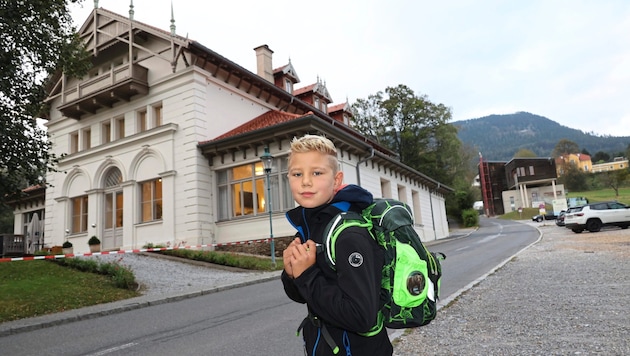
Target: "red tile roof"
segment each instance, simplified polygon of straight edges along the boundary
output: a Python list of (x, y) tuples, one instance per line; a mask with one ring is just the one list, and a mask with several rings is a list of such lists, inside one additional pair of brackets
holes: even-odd
[(337, 111), (341, 111), (345, 109), (346, 103), (343, 103), (339, 104), (331, 106), (328, 107), (328, 112), (329, 114)]
[(316, 85), (317, 84), (313, 84), (297, 89), (294, 90), (293, 94), (296, 96), (309, 92), (313, 92), (313, 90)]
[(227, 132), (211, 140), (199, 143), (203, 143), (235, 136), (249, 132), (255, 131), (267, 127), (294, 120), (298, 118), (314, 114), (310, 111), (302, 115), (294, 114), (275, 110), (271, 110)]

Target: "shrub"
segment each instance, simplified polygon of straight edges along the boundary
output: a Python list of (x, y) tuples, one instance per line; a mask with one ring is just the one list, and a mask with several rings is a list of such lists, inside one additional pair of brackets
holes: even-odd
[(110, 277), (114, 285), (119, 288), (134, 290), (136, 289), (138, 285), (132, 272), (130, 269), (116, 262), (103, 262), (97, 261), (91, 258), (87, 259), (73, 258), (68, 258), (66, 259), (52, 260), (61, 265), (76, 269), (80, 271), (105, 275)]
[(478, 212), (474, 209), (466, 209), (462, 211), (462, 220), (465, 227), (469, 227), (478, 226), (479, 222), (479, 216)]

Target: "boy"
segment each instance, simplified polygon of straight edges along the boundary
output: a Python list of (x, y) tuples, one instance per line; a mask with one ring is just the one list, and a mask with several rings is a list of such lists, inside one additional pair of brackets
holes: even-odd
[[(339, 171), (336, 148), (330, 140), (320, 136), (306, 135), (292, 140), (288, 164), (288, 175), (291, 192), (299, 206), (287, 212), (287, 219), (298, 231), (299, 236), (283, 252), (284, 271), (281, 278), (287, 296), (294, 301), (307, 304), (308, 314), (300, 326), (304, 338), (306, 354), (310, 356), (339, 354), (356, 356), (373, 355), (383, 356), (392, 355), (393, 351), (387, 332), (377, 317), (382, 306), (379, 298), (383, 253), (365, 228), (351, 227), (344, 230), (336, 241), (336, 271), (330, 267), (323, 253), (317, 253), (317, 246), (323, 243), (324, 232), (329, 221), (341, 211), (333, 203), (342, 202), (351, 204), (349, 210), (360, 212), (372, 202), (373, 198), (369, 192), (355, 185), (342, 186), (343, 172)], [(361, 335), (370, 332), (371, 336)]]

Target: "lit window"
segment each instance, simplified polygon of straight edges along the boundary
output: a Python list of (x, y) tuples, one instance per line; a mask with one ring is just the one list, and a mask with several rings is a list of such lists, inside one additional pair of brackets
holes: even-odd
[(71, 217), (72, 220), (71, 223), (72, 228), (71, 233), (81, 233), (87, 231), (88, 201), (88, 196), (80, 196), (82, 197), (71, 198), (71, 210), (72, 208)]
[[(219, 220), (228, 220), (234, 218), (259, 215), (269, 212), (269, 203), (266, 181), (266, 177), (261, 161), (252, 163), (217, 172)], [(294, 204), (288, 183), (286, 157), (275, 160), (273, 169), (270, 175), (271, 195), (271, 211), (280, 211), (293, 208)], [(280, 162), (282, 163), (278, 170), (275, 165)]]
[(162, 219), (163, 208), (162, 191), (162, 179), (158, 177), (158, 179), (141, 183), (140, 182), (141, 194), (141, 222), (147, 222)]

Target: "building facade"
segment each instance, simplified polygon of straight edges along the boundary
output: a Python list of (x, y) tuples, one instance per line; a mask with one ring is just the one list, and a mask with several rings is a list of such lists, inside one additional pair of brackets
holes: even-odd
[(547, 204), (554, 206), (554, 210), (566, 209), (566, 199), (563, 185), (557, 185), (556, 164), (554, 158), (514, 158), (508, 162), (480, 160), (479, 168), (482, 194), (484, 198), (484, 208), (489, 216), (500, 215), (523, 208), (538, 208)]
[(595, 173), (611, 171), (619, 170), (624, 169), (628, 169), (629, 165), (628, 166), (629, 160), (622, 157), (616, 157), (611, 161), (609, 162), (593, 164), (592, 167), (592, 172)]
[[(225, 243), (263, 239), (270, 236), (270, 217), (275, 237), (293, 235), (294, 231), (284, 217), (284, 212), (294, 207), (286, 178), (287, 152), (291, 138), (307, 133), (326, 135), (337, 145), (345, 183), (358, 183), (376, 196), (401, 199), (414, 209), (416, 229), (424, 241), (447, 237), (449, 233), (444, 200), (451, 189), (397, 161), (394, 153), (367, 139), (348, 126), (350, 114), (347, 103), (329, 107), (333, 100), (322, 82), (295, 89), (300, 80), (292, 63), (273, 69), (273, 52), (265, 44), (254, 49), (257, 60), (257, 73), (253, 73), (195, 41), (176, 35), (173, 20), (170, 33), (98, 7), (93, 11), (78, 32), (92, 54), (93, 67), (85, 78), (72, 78), (59, 71), (49, 79), (46, 125), (56, 155), (63, 156), (56, 172), (49, 172), (46, 178), (44, 226), (45, 246), (61, 245), (66, 239), (73, 243), (76, 254), (88, 250), (87, 240), (94, 235), (100, 237), (103, 250), (140, 248), (150, 244), (172, 246)], [(266, 148), (275, 157), (268, 191), (260, 157)], [(15, 220), (28, 220), (28, 211), (22, 211)]]
[(573, 165), (583, 172), (589, 173), (593, 171), (593, 164), (590, 155), (582, 153), (572, 153), (570, 154), (565, 154), (560, 156), (555, 159), (556, 163), (557, 171), (557, 176), (562, 176), (567, 169), (567, 165)]

